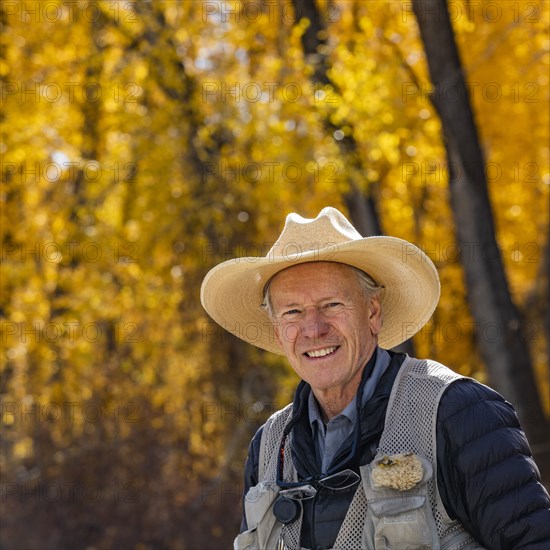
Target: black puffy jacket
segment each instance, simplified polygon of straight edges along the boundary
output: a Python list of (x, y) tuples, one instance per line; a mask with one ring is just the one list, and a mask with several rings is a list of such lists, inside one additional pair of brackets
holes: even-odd
[[(437, 424), (437, 481), (442, 500), (450, 517), (457, 520), (487, 549), (528, 550), (550, 550), (550, 497), (539, 481), (538, 470), (532, 458), (529, 446), (512, 406), (493, 390), (472, 380), (464, 379), (454, 383), (447, 389), (440, 402)], [(314, 499), (304, 501), (301, 545), (306, 548), (319, 549), (332, 547), (353, 496), (353, 491), (336, 493), (321, 489)], [(361, 443), (355, 457), (345, 466), (356, 470), (373, 459), (383, 430), (386, 410), (393, 383), (405, 356), (391, 352), (392, 361), (379, 381), (373, 395), (361, 410)], [(307, 411), (307, 401), (311, 387), (302, 381), (296, 391), (293, 407), (295, 420), (292, 457), (300, 479), (320, 474)], [(259, 450), (262, 428), (260, 428), (250, 444), (244, 479), (244, 494), (257, 483)], [(351, 445), (351, 436), (344, 444), (333, 460), (346, 456)], [(241, 532), (247, 529), (246, 518), (243, 514)]]

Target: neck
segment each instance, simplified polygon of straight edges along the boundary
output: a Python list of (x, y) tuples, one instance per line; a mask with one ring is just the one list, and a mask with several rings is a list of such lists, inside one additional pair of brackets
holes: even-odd
[(361, 380), (361, 373), (360, 371), (357, 380), (352, 381), (344, 388), (331, 388), (327, 390), (312, 390), (318, 403), (321, 415), (325, 422), (341, 413), (352, 400), (355, 396)]

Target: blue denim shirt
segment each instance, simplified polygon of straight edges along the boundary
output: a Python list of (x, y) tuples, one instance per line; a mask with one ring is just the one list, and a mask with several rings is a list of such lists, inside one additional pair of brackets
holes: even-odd
[[(334, 457), (346, 439), (353, 431), (357, 419), (356, 396), (350, 402), (340, 414), (334, 417), (325, 425), (322, 419), (318, 404), (312, 391), (309, 396), (308, 407), (309, 417), (316, 448), (317, 455), (321, 460), (321, 470), (324, 474), (328, 469)], [(366, 382), (363, 390), (362, 405), (364, 405), (372, 395), (381, 377), (390, 363), (390, 355), (384, 350), (378, 347), (376, 351), (377, 355), (372, 374)]]

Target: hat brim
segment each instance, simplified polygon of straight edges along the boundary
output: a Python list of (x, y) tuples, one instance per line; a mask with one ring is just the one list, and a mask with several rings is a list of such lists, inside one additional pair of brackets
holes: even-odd
[(272, 324), (266, 312), (261, 308), (264, 287), (271, 277), (284, 269), (306, 262), (325, 261), (341, 263), (357, 267), (371, 276), (376, 282), (384, 287), (380, 295), (383, 317), (383, 322), (378, 342), (381, 347), (388, 349), (395, 347), (412, 336), (424, 326), (435, 310), (440, 296), (440, 285), (437, 272), (431, 260), (419, 249), (407, 241), (393, 237), (375, 236), (350, 241), (325, 248), (276, 258), (262, 257), (235, 258), (217, 265), (206, 276), (201, 287), (201, 303), (214, 321), (239, 338), (257, 347), (277, 354), (285, 355), (275, 336)]

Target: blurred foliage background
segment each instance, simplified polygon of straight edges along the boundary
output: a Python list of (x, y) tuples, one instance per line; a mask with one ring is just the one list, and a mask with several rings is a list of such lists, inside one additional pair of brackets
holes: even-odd
[[(346, 210), (351, 190), (374, 202), (382, 232), (415, 242), (434, 260), (442, 281), (442, 299), (431, 323), (413, 339), (417, 357), (431, 357), (490, 384), (475, 340), (462, 269), (469, 255), (456, 245), (440, 122), (430, 100), (431, 86), (414, 15), (409, 2), (353, 0), (316, 2), (324, 23), (322, 57), (328, 59), (326, 84), (314, 78), (315, 59), (305, 54), (301, 40), (309, 21), (295, 17), (295, 3), (288, 1), (110, 1), (5, 1), (1, 6), (2, 158), (1, 368), (2, 436), (0, 465), (2, 476), (1, 545), (7, 549), (177, 549), (228, 548), (240, 522), (241, 476), (249, 439), (271, 412), (288, 402), (297, 379), (283, 360), (252, 348), (216, 328), (199, 305), (199, 286), (204, 274), (215, 264), (232, 257), (265, 255), (278, 235), (288, 211), (313, 218), (327, 204)], [(542, 260), (548, 250), (549, 144), (549, 2), (456, 0), (448, 5), (487, 162), (486, 172), (498, 240), (514, 300), (523, 313), (540, 395), (548, 412), (548, 343), (545, 333), (548, 276)], [(340, 145), (350, 134), (357, 146), (348, 155)]]

